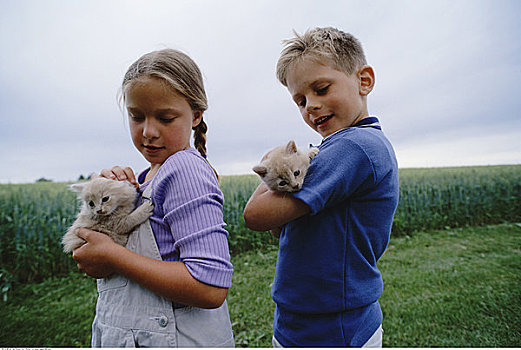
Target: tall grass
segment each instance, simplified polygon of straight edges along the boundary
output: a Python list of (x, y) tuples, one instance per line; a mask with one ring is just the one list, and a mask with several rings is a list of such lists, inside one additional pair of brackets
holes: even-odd
[(401, 235), (410, 234), (415, 231), (453, 227), (459, 227), (521, 221), (521, 165), (506, 165), (504, 166), (472, 167), (438, 168), (430, 169), (400, 169), (400, 200), (393, 224), (393, 235)]
[(78, 208), (75, 194), (68, 190), (65, 184), (37, 183), (36, 184), (14, 185), (0, 185), (0, 270), (4, 284), (9, 279), (22, 282), (31, 281), (40, 281), (47, 277), (69, 271), (74, 264), (70, 258), (62, 252), (60, 241), (62, 236), (74, 219)]
[[(496, 223), (521, 221), (521, 165), (505, 166), (421, 169), (400, 169), (400, 202), (395, 217), (392, 236), (412, 235), (416, 231)], [(5, 296), (13, 283), (39, 281), (47, 277), (65, 273), (74, 268), (73, 260), (61, 251), (60, 238), (73, 221), (79, 206), (74, 193), (69, 190), (65, 184), (38, 183), (22, 185), (0, 185), (0, 289)], [(276, 244), (270, 234), (251, 231), (245, 227), (242, 214), (246, 202), (260, 181), (255, 175), (224, 176), (220, 185), (225, 197), (224, 217), (230, 235), (229, 242), (232, 255), (270, 245)]]

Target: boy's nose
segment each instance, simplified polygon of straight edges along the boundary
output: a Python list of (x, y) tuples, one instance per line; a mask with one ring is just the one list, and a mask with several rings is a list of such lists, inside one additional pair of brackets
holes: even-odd
[(319, 101), (313, 100), (308, 99), (307, 101), (306, 110), (309, 112), (316, 110), (318, 110), (320, 107)]

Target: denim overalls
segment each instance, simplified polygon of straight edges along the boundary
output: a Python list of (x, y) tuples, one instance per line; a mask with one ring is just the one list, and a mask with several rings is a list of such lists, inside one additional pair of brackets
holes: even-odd
[[(99, 295), (96, 308), (96, 314), (92, 327), (92, 347), (234, 347), (234, 340), (226, 301), (218, 309), (205, 309), (181, 305), (166, 299), (119, 275), (114, 275), (108, 278), (96, 280)], [(161, 260), (160, 255), (155, 238), (148, 220), (131, 233), (126, 247), (137, 253), (154, 259)], [(147, 186), (142, 198), (150, 198), (153, 182)]]

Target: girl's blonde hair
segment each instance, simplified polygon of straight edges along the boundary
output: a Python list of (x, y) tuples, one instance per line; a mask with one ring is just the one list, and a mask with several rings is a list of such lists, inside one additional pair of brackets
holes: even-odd
[[(199, 111), (204, 112), (208, 107), (208, 103), (201, 72), (196, 63), (187, 55), (180, 51), (172, 49), (165, 49), (157, 51), (153, 51), (142, 56), (129, 67), (124, 77), (121, 88), (120, 102), (124, 103), (125, 95), (128, 89), (137, 81), (141, 78), (150, 76), (160, 78), (179, 93), (186, 98), (193, 111)], [(205, 159), (207, 158), (206, 139), (206, 133), (208, 128), (202, 117), (200, 122), (194, 129), (194, 146)], [(218, 177), (217, 172), (212, 168)]]
[(289, 70), (293, 64), (299, 62), (308, 57), (317, 60), (319, 63), (325, 59), (330, 61), (335, 69), (342, 71), (349, 75), (353, 73), (358, 68), (366, 64), (366, 59), (360, 42), (352, 35), (331, 27), (310, 29), (301, 35), (294, 31), (295, 36), (294, 38), (283, 41), (284, 46), (277, 64), (276, 72), (278, 80), (285, 86), (287, 86), (287, 75)]

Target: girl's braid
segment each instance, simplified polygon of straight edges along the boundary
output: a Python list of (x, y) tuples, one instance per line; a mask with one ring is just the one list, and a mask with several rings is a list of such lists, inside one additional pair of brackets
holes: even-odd
[(194, 129), (193, 127), (194, 133), (194, 146), (205, 159), (210, 166), (214, 172), (219, 182), (220, 178), (217, 172), (213, 167), (208, 161), (206, 151), (207, 153), (206, 146), (206, 133), (208, 129), (206, 124), (202, 118), (200, 122)]
[(207, 155), (206, 142), (206, 133), (208, 129), (206, 124), (202, 118), (200, 122), (194, 129), (193, 127), (194, 133), (194, 145), (201, 155), (206, 159)]

